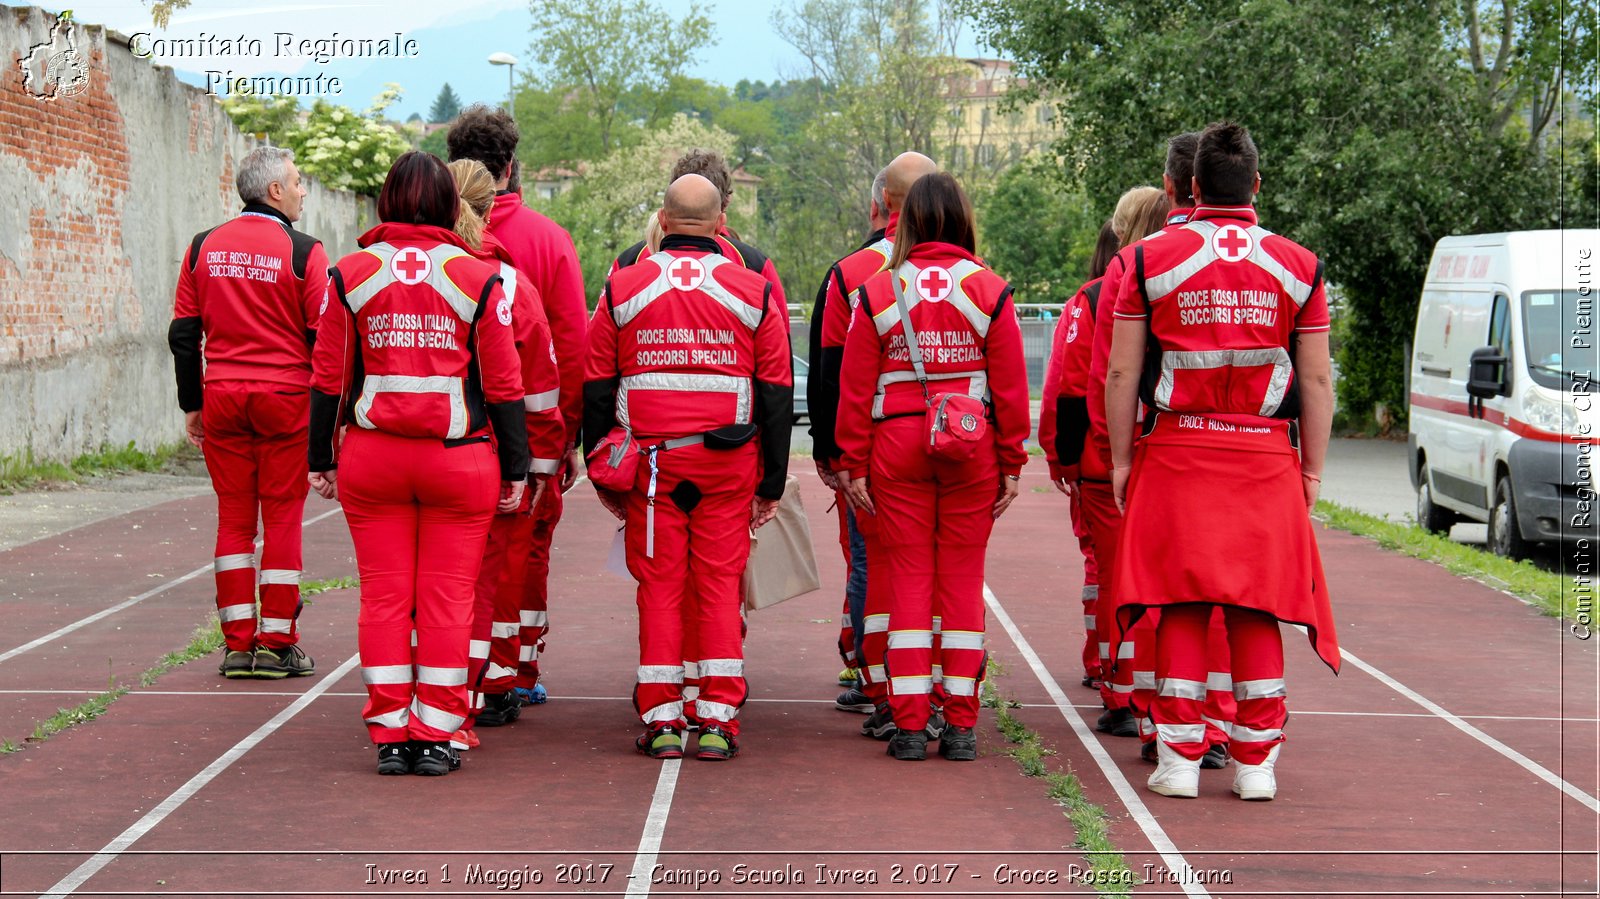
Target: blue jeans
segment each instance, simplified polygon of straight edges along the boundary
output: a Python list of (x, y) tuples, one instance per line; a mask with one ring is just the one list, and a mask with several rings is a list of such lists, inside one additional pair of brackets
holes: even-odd
[(850, 570), (846, 585), (846, 596), (854, 638), (854, 648), (858, 662), (863, 658), (864, 614), (867, 591), (867, 557), (865, 540), (857, 526), (854, 508), (847, 503), (845, 507), (850, 557)]

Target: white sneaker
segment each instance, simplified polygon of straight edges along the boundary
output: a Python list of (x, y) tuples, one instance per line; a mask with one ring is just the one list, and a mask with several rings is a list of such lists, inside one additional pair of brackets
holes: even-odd
[(1180, 798), (1196, 798), (1198, 793), (1200, 761), (1186, 758), (1158, 739), (1156, 743), (1158, 756), (1158, 766), (1147, 782), (1149, 789), (1157, 794)]
[(1273, 746), (1263, 763), (1255, 765), (1244, 764), (1234, 760), (1236, 769), (1232, 791), (1244, 800), (1255, 801), (1269, 801), (1275, 798), (1276, 784), (1274, 766), (1281, 744)]

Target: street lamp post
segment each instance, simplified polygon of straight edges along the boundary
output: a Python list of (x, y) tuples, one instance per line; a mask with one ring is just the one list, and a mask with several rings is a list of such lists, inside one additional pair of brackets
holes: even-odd
[(515, 120), (514, 97), (514, 70), (518, 60), (506, 52), (497, 52), (490, 55), (487, 60), (491, 65), (504, 66), (508, 67), (508, 92), (507, 111)]

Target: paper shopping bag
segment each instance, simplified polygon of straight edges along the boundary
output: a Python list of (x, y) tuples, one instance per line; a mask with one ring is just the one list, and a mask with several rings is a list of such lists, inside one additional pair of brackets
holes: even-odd
[(818, 589), (820, 582), (809, 526), (801, 500), (798, 479), (792, 475), (786, 479), (785, 491), (774, 519), (753, 533), (750, 554), (742, 579), (743, 600), (746, 610), (761, 609)]

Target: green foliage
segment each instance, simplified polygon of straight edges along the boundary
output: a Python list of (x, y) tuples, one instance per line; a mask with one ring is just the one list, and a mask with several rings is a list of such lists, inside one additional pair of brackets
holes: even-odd
[(0, 496), (54, 482), (75, 482), (92, 476), (139, 471), (159, 471), (176, 460), (196, 460), (200, 454), (185, 442), (158, 446), (148, 451), (140, 450), (131, 440), (127, 445), (115, 447), (107, 445), (95, 452), (81, 455), (66, 463), (35, 458), (31, 450), (15, 455), (0, 455)]
[(699, 53), (715, 41), (711, 20), (700, 6), (692, 2), (686, 11), (673, 14), (652, 3), (629, 3), (622, 0), (530, 0), (534, 37), (528, 56), (542, 62), (545, 69), (528, 82), (557, 100), (556, 107), (592, 119), (600, 153), (582, 158), (598, 158), (623, 144), (624, 132), (636, 116), (646, 127), (669, 118), (674, 86)]
[(460, 99), (447, 81), (443, 86), (432, 105), (428, 114), (427, 121), (435, 124), (446, 123), (454, 119), (461, 111)]
[(220, 102), (242, 131), (265, 134), (276, 144), (294, 150), (297, 168), (304, 174), (314, 177), (326, 186), (372, 196), (377, 193), (394, 160), (409, 149), (409, 143), (399, 130), (383, 121), (383, 112), (402, 95), (399, 86), (390, 83), (366, 111), (360, 113), (318, 98), (302, 117), (293, 99), (285, 97), (260, 98), (248, 95), (231, 96)]
[(975, 199), (980, 229), (979, 251), (989, 265), (1012, 284), (1018, 303), (1065, 303), (1088, 278), (1088, 266), (1098, 228), (1105, 216), (1097, 214), (1083, 195), (1066, 187), (1047, 161), (1031, 161), (1004, 171), (989, 190), (979, 192)]
[[(1107, 209), (1129, 185), (1151, 182), (1162, 169), (1166, 137), (1225, 118), (1249, 125), (1261, 152), (1264, 183), (1257, 203), (1265, 226), (1307, 245), (1324, 259), (1328, 279), (1344, 288), (1356, 324), (1341, 356), (1341, 370), (1354, 380), (1341, 386), (1341, 400), (1354, 415), (1366, 414), (1380, 401), (1398, 413), (1404, 411), (1402, 341), (1413, 329), (1416, 299), (1433, 244), (1448, 234), (1550, 227), (1558, 221), (1560, 176), (1539, 133), (1506, 125), (1505, 103), (1537, 102), (1530, 85), (1559, 81), (1550, 70), (1534, 71), (1546, 55), (1541, 29), (1513, 27), (1506, 63), (1491, 51), (1484, 71), (1476, 71), (1463, 48), (1473, 32), (1457, 6), (1423, 1), (1186, 0), (1133, 4), (1102, 0), (962, 0), (986, 42), (1017, 61), (1030, 93), (1053, 97), (1065, 133), (1057, 146), (1069, 183), (1080, 185), (1098, 208)], [(1510, 3), (1515, 21), (1525, 23), (1549, 2)], [(1495, 91), (1482, 91), (1485, 72), (1498, 72)]]
[(448, 129), (438, 129), (425, 136), (418, 145), (418, 149), (436, 156), (442, 160), (448, 160)]

